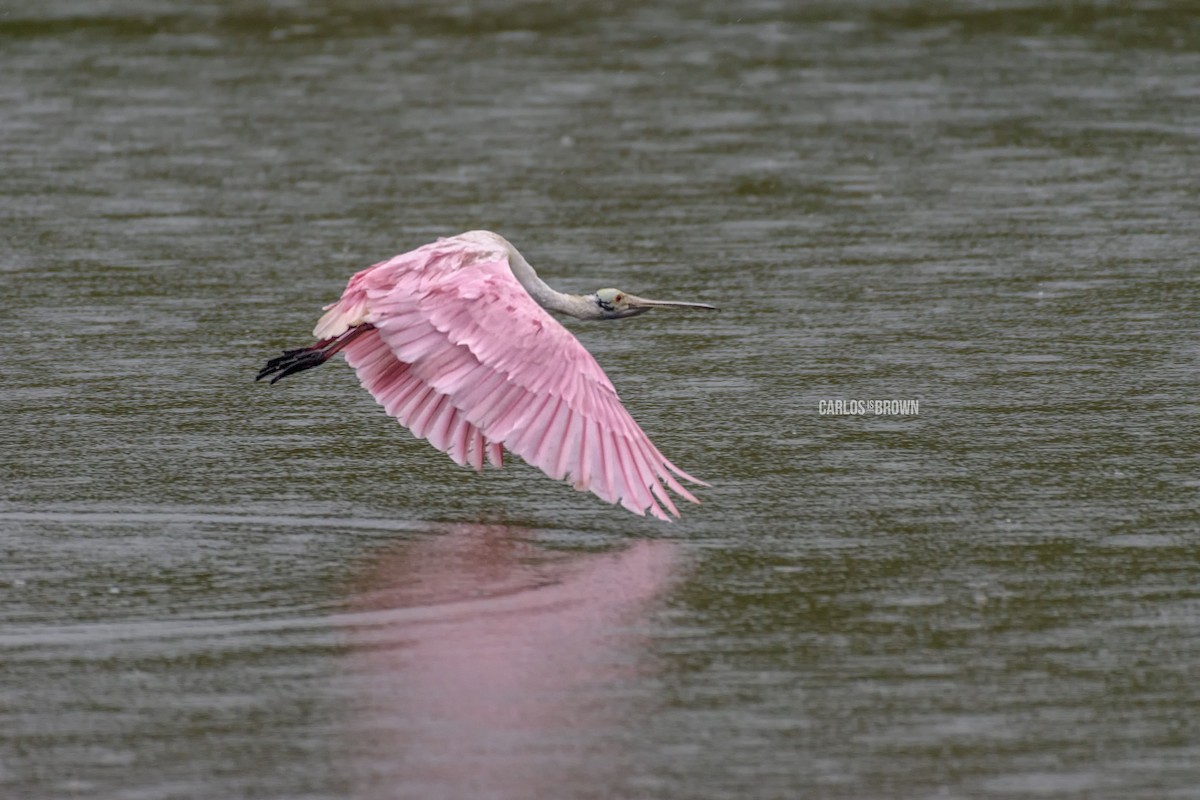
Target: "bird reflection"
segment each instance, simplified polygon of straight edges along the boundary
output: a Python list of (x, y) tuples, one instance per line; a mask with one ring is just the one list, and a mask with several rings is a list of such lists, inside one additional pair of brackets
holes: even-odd
[(431, 535), (383, 553), (362, 576), (353, 600), (351, 668), (358, 708), (355, 726), (366, 734), (355, 745), (358, 796), (398, 798), (518, 798), (575, 796), (585, 784), (592, 795), (628, 777), (629, 747), (622, 746), (647, 712), (648, 668), (636, 631), (640, 619), (669, 585), (679, 561), (675, 543), (642, 539), (615, 552), (557, 554), (530, 540), (528, 531), (501, 526), (459, 525), (442, 535)]

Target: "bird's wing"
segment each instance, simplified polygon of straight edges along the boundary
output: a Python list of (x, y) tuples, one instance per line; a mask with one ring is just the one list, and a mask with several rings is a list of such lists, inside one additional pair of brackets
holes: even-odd
[(624, 408), (606, 374), (576, 338), (529, 296), (510, 271), (506, 257), (492, 253), (483, 261), (455, 251), (422, 248), (359, 273), (317, 327), (317, 336), (336, 335), (352, 324), (371, 323), (377, 330), (358, 338), (344, 350), (363, 384), (390, 415), (460, 463), (481, 467), (484, 453), (498, 466), (500, 444), (556, 480), (563, 480), (632, 511), (667, 519), (664, 509), (679, 516), (663, 485), (691, 502), (699, 502), (675, 477), (704, 485), (666, 460)]
[(476, 470), (482, 470), (484, 458), (497, 467), (502, 466), (502, 446), (487, 440), (479, 429), (470, 423), (465, 414), (451, 404), (446, 396), (433, 389), (413, 372), (410, 365), (397, 360), (377, 330), (373, 329), (354, 339), (344, 350), (345, 357), (358, 374), (360, 381), (387, 411), (420, 438), (426, 438), (438, 449), (446, 453), (460, 466), (472, 465)]

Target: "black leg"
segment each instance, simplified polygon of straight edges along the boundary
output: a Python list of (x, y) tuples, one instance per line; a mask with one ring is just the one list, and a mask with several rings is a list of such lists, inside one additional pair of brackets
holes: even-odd
[(271, 385), (286, 376), (319, 366), (341, 350), (357, 337), (374, 328), (369, 324), (364, 324), (349, 329), (337, 337), (319, 341), (311, 346), (284, 351), (280, 356), (270, 359), (256, 377), (256, 381), (272, 375)]

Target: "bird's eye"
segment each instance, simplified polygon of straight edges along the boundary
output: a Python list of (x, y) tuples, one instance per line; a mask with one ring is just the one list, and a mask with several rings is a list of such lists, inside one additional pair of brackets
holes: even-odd
[(623, 295), (621, 294), (616, 294), (613, 301), (618, 303), (622, 301), (623, 299)]

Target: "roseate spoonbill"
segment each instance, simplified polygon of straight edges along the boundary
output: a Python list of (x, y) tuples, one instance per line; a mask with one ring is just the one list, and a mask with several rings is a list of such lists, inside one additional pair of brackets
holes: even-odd
[(589, 320), (633, 317), (652, 308), (717, 309), (701, 303), (648, 300), (609, 287), (588, 295), (567, 295), (551, 289), (508, 241), (491, 231), (472, 231), (437, 241), (379, 263), (352, 276), (340, 300), (327, 306), (313, 332), (318, 342), (269, 360), (255, 380), (273, 375), (271, 381), (317, 366), (342, 351), (363, 385), (390, 416), (458, 463), (482, 470), (484, 457), (500, 468), (504, 447), (551, 476), (643, 516), (648, 511), (660, 520), (679, 513), (663, 485), (690, 502), (699, 502), (675, 477), (706, 486), (665, 459), (622, 405), (612, 384), (589, 352), (547, 310)]

